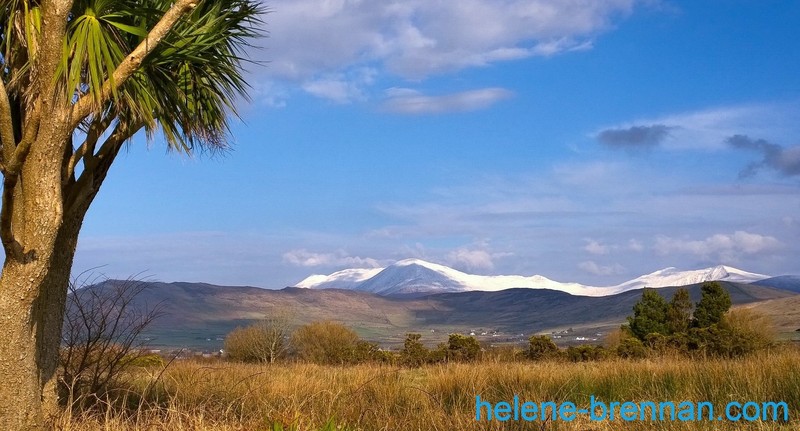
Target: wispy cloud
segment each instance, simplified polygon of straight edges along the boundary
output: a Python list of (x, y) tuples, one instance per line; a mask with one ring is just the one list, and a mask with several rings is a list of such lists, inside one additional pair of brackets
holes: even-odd
[(251, 82), (251, 87), (250, 94), (256, 105), (266, 107), (277, 109), (286, 108), (289, 96), (289, 92), (286, 86), (272, 80), (260, 80)]
[(628, 243), (627, 244), (627, 249), (631, 251), (638, 252), (640, 252), (644, 250), (644, 245), (639, 240), (635, 239), (629, 239)]
[(751, 164), (739, 174), (743, 177), (751, 176), (764, 168), (772, 169), (785, 176), (793, 176), (800, 175), (800, 146), (795, 146), (786, 148), (762, 139), (754, 139), (745, 135), (736, 135), (725, 140), (732, 148), (753, 151), (762, 154), (762, 160)]
[[(767, 272), (778, 265), (778, 257), (787, 255), (798, 247), (794, 244), (781, 244), (779, 238), (797, 236), (797, 223), (791, 223), (800, 201), (800, 188), (790, 184), (761, 184), (721, 183), (692, 176), (694, 167), (685, 170), (678, 166), (668, 166), (670, 176), (657, 169), (641, 169), (638, 160), (606, 162), (590, 161), (562, 163), (546, 171), (525, 175), (479, 176), (411, 202), (385, 202), (376, 207), (389, 221), (375, 230), (383, 242), (461, 245), (469, 250), (482, 249), (470, 245), (486, 237), (496, 249), (514, 254), (501, 260), (493, 260), (495, 273), (512, 272), (517, 268), (535, 269), (539, 263), (547, 267), (545, 275), (573, 280), (576, 267), (589, 275), (637, 276), (644, 272), (638, 268), (656, 269), (669, 266), (688, 268), (747, 260), (746, 269)], [(613, 262), (625, 263), (624, 273)], [(433, 252), (427, 255), (441, 258), (445, 254)]]
[(494, 252), (488, 249), (488, 244), (483, 243), (477, 247), (462, 247), (449, 251), (444, 257), (444, 262), (452, 267), (470, 272), (477, 272), (490, 271), (494, 269), (497, 260), (512, 256), (514, 253), (502, 252)]
[(584, 247), (584, 250), (591, 254), (598, 255), (604, 255), (609, 253), (610, 247), (592, 239), (586, 239), (587, 243)]
[(79, 272), (102, 264), (102, 271), (110, 277), (126, 277), (144, 271), (154, 279), (166, 281), (198, 281), (225, 284), (246, 284), (277, 288), (284, 286), (284, 281), (271, 276), (279, 269), (272, 265), (280, 262), (280, 253), (264, 247), (264, 243), (281, 243), (285, 238), (260, 235), (243, 235), (217, 231), (198, 231), (161, 234), (104, 236), (81, 235), (77, 249), (74, 270)]
[(309, 80), (302, 84), (302, 88), (308, 93), (317, 97), (323, 98), (339, 104), (345, 104), (358, 101), (362, 101), (367, 99), (365, 88), (372, 84), (377, 72), (371, 68), (361, 68), (346, 74), (329, 74), (319, 78)]
[(590, 135), (607, 146), (615, 148), (634, 148), (659, 146), (668, 150), (723, 150), (728, 148), (727, 139), (735, 135), (761, 136), (769, 140), (781, 140), (800, 135), (800, 125), (796, 120), (800, 114), (800, 105), (788, 103), (734, 105), (677, 113), (654, 118), (645, 118), (622, 124), (602, 128)]
[(453, 251), (447, 254), (447, 259), (450, 264), (455, 267), (459, 266), (471, 270), (479, 269), (480, 270), (490, 270), (494, 268), (494, 264), (492, 256), (487, 250), (472, 250), (465, 248), (461, 248)]
[(722, 262), (737, 262), (743, 257), (757, 254), (773, 252), (780, 249), (782, 245), (780, 241), (771, 236), (743, 231), (737, 231), (731, 234), (716, 234), (701, 240), (663, 236), (657, 237), (654, 247), (657, 253), (664, 255), (671, 254), (691, 254), (704, 259), (715, 259)]
[(432, 114), (471, 111), (483, 109), (512, 96), (511, 92), (502, 88), (486, 88), (439, 96), (427, 96), (413, 90), (403, 89), (394, 89), (389, 92), (389, 98), (383, 103), (383, 109), (389, 112), (405, 114)]
[(370, 258), (365, 258), (349, 255), (345, 250), (338, 250), (335, 252), (329, 252), (325, 253), (311, 252), (305, 249), (298, 249), (289, 251), (283, 254), (283, 261), (292, 265), (306, 267), (345, 267), (368, 268), (377, 268), (383, 266), (381, 262), (376, 259)]
[(621, 264), (605, 265), (600, 265), (593, 261), (584, 261), (579, 264), (578, 268), (590, 274), (600, 276), (606, 276), (623, 274), (625, 272), (625, 268)]

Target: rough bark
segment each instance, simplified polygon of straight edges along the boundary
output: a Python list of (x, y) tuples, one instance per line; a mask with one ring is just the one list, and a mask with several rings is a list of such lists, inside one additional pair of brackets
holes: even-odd
[(0, 391), (0, 428), (11, 430), (43, 429), (39, 379), (36, 357), (36, 337), (37, 323), (33, 313), (32, 304), (15, 291), (23, 292), (29, 283), (36, 283), (35, 279), (28, 274), (40, 272), (40, 268), (28, 268), (17, 265), (13, 266), (6, 265), (0, 280), (3, 290), (0, 296), (0, 314), (5, 338), (0, 346), (0, 377), (3, 381), (3, 387)]
[(43, 227), (39, 232), (42, 236), (53, 237), (52, 251), (46, 259), (42, 255), (27, 263), (21, 264), (7, 259), (0, 282), (0, 314), (7, 342), (0, 343), (0, 379), (3, 383), (0, 393), (0, 430), (36, 430), (49, 429), (48, 420), (58, 413), (57, 376), (58, 354), (68, 285), (79, 232), (84, 217), (110, 166), (110, 161), (98, 175), (98, 181), (90, 185), (87, 197), (63, 216), (55, 233)]
[[(53, 140), (53, 144), (36, 146), (27, 159), (13, 197), (23, 205), (15, 206), (15, 218), (24, 219), (24, 223), (15, 223), (20, 241), (24, 246), (22, 256), (7, 256), (0, 279), (0, 316), (8, 341), (0, 344), (0, 421), (0, 430), (34, 430), (49, 429), (47, 422), (58, 410), (56, 373), (64, 310), (70, 274), (80, 229), (84, 218), (124, 141), (130, 132), (116, 129), (103, 144), (103, 157), (84, 171), (80, 180), (64, 184), (61, 172), (70, 141), (58, 126), (64, 122), (54, 121), (52, 129), (42, 134)], [(64, 202), (69, 202), (69, 208), (64, 208)], [(24, 187), (32, 183), (37, 187)]]
[(0, 430), (27, 430), (44, 429), (43, 395), (45, 386), (50, 387), (54, 369), (47, 358), (57, 354), (61, 312), (57, 310), (59, 304), (63, 309), (59, 288), (53, 284), (62, 272), (69, 274), (70, 256), (63, 262), (65, 250), (56, 250), (63, 225), (59, 164), (49, 153), (59, 150), (57, 141), (53, 145), (33, 147), (14, 189), (14, 219), (26, 218), (24, 224), (15, 233), (21, 254), (6, 257), (0, 284), (0, 315), (4, 320), (3, 325), (7, 340), (0, 344), (0, 381), (4, 382), (0, 395)]
[[(71, 148), (68, 120), (65, 115), (52, 115), (47, 128), (38, 129), (36, 142), (22, 161), (19, 173), (12, 183), (6, 182), (13, 204), (11, 208), (12, 228), (14, 248), (7, 251), (0, 282), (0, 322), (7, 338), (0, 346), (0, 430), (49, 430), (48, 421), (58, 410), (56, 370), (67, 289), (79, 232), (83, 219), (124, 139), (119, 133), (108, 143), (107, 158), (86, 170), (83, 182), (64, 183), (62, 173)], [(65, 208), (66, 197), (75, 195), (80, 188), (80, 198), (71, 199), (69, 208)], [(6, 172), (6, 180), (14, 173)]]

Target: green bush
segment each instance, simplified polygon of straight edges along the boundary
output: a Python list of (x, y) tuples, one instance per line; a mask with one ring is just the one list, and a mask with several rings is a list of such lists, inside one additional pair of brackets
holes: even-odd
[(429, 350), (424, 346), (420, 340), (421, 338), (421, 334), (415, 333), (407, 333), (403, 349), (400, 353), (400, 360), (403, 365), (414, 367), (418, 367), (428, 362), (430, 354)]
[(767, 329), (772, 326), (761, 317), (746, 310), (730, 311), (731, 301), (729, 293), (717, 282), (706, 282), (701, 287), (701, 300), (696, 304), (691, 321), (688, 317), (691, 307), (688, 291), (682, 288), (677, 290), (669, 304), (651, 289), (645, 289), (641, 300), (633, 307), (634, 315), (628, 317), (629, 326), (623, 328), (621, 333), (628, 333), (642, 343), (620, 339), (616, 349), (620, 357), (642, 357), (639, 344), (645, 349), (659, 354), (678, 353), (707, 356), (728, 357), (740, 357), (770, 346), (773, 342), (773, 334)]
[(694, 326), (700, 328), (707, 328), (722, 321), (724, 315), (731, 308), (731, 299), (729, 294), (718, 282), (707, 282), (702, 285), (701, 289), (702, 295), (701, 299), (697, 304), (693, 314), (694, 320)]
[(465, 362), (474, 361), (478, 356), (480, 352), (480, 345), (475, 337), (458, 334), (450, 334), (449, 336), (447, 348), (447, 361)]
[(628, 321), (630, 330), (639, 340), (644, 341), (648, 335), (653, 333), (664, 334), (668, 334), (667, 319), (667, 314), (669, 309), (669, 305), (665, 299), (653, 289), (646, 289), (643, 290), (642, 298), (633, 307), (633, 316), (628, 316)]
[(354, 348), (353, 361), (355, 363), (377, 362), (382, 363), (394, 363), (396, 359), (395, 355), (390, 352), (382, 350), (377, 344), (363, 340), (358, 340)]
[(529, 339), (529, 347), (526, 356), (532, 360), (541, 360), (554, 358), (559, 356), (560, 351), (556, 344), (546, 335), (539, 336), (531, 336)]
[(439, 363), (443, 363), (447, 362), (448, 358), (448, 343), (439, 343), (436, 349), (429, 351), (428, 359), (428, 363), (433, 364)]
[(681, 288), (676, 291), (671, 300), (668, 307), (666, 317), (667, 333), (671, 335), (678, 334), (686, 334), (691, 324), (691, 314), (692, 305), (689, 293), (686, 288)]
[(608, 356), (608, 352), (604, 347), (597, 345), (582, 345), (578, 346), (569, 346), (566, 353), (568, 359), (572, 362), (584, 362), (601, 360)]
[(765, 317), (757, 315), (749, 310), (734, 310), (723, 316), (719, 322), (708, 327), (692, 328), (688, 336), (690, 349), (705, 356), (713, 356), (731, 358), (741, 357), (769, 347), (773, 344), (774, 337), (769, 329), (771, 325), (767, 322)]
[(639, 359), (643, 358), (647, 356), (647, 350), (642, 342), (638, 339), (632, 336), (628, 336), (622, 338), (616, 348), (617, 355), (622, 358)]

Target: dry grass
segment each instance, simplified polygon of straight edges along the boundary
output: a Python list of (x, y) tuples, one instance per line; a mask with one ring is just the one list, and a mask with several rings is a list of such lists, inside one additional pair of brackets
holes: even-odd
[[(800, 353), (787, 349), (738, 360), (711, 360), (695, 361), (684, 358), (666, 358), (637, 361), (614, 360), (592, 363), (516, 363), (486, 362), (474, 364), (454, 364), (413, 369), (371, 365), (340, 367), (294, 364), (263, 366), (224, 363), (202, 364), (189, 362), (173, 364), (148, 394), (146, 403), (125, 413), (111, 409), (98, 415), (65, 413), (57, 422), (56, 429), (80, 431), (99, 430), (272, 430), (273, 424), (294, 425), (299, 430), (319, 430), (332, 420), (343, 430), (687, 430), (785, 430), (796, 429), (800, 404)], [(514, 395), (529, 401), (570, 401), (586, 408), (591, 394), (605, 401), (711, 401), (719, 410), (730, 401), (786, 401), (791, 409), (789, 423), (757, 422), (751, 424), (723, 422), (676, 423), (632, 422), (590, 422), (586, 416), (572, 422), (475, 422), (475, 396), (479, 394), (484, 400), (495, 402), (513, 399)], [(144, 370), (132, 383), (130, 401), (136, 400), (153, 378)]]

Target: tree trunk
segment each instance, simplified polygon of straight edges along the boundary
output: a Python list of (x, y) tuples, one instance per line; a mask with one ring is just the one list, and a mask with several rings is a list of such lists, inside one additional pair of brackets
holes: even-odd
[[(25, 253), (19, 256), (6, 256), (0, 280), (0, 327), (4, 336), (0, 344), (0, 431), (21, 431), (50, 429), (47, 422), (59, 412), (57, 394), (57, 369), (65, 303), (78, 234), (86, 212), (97, 191), (96, 186), (77, 207), (65, 212), (63, 205), (60, 162), (61, 157), (48, 157), (33, 150), (29, 157), (14, 195), (15, 204), (14, 227)], [(45, 151), (60, 152), (59, 144), (44, 147)], [(27, 189), (25, 184), (36, 184)]]
[[(0, 313), (5, 340), (0, 344), (0, 430), (34, 430), (47, 429), (47, 421), (59, 412), (57, 394), (57, 368), (65, 301), (78, 234), (83, 216), (71, 218), (63, 223), (57, 235), (52, 256), (48, 263), (36, 261), (24, 265), (7, 263), (0, 279)], [(21, 294), (38, 284), (38, 295), (31, 301)]]
[(41, 396), (42, 392), (37, 362), (39, 341), (37, 335), (39, 323), (32, 303), (22, 294), (38, 281), (33, 276), (41, 271), (40, 266), (12, 264), (7, 263), (4, 268), (0, 284), (0, 314), (3, 320), (2, 324), (5, 339), (0, 344), (0, 377), (2, 384), (0, 391), (0, 428), (8, 430), (32, 430), (44, 428)]

